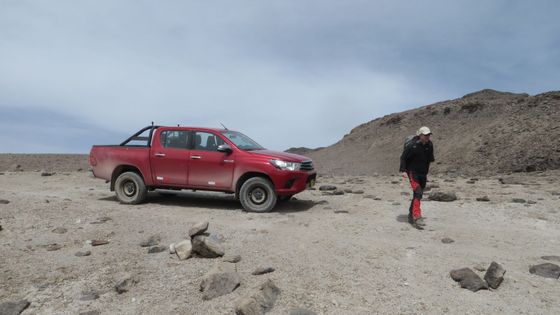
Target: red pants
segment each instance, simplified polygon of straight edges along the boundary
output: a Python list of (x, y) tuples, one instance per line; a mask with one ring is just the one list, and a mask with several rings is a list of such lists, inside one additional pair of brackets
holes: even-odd
[(409, 214), (408, 218), (410, 223), (412, 223), (416, 220), (422, 216), (421, 211), (421, 201), (426, 183), (426, 175), (409, 172), (408, 175), (409, 179), (413, 192), (413, 196), (409, 210)]

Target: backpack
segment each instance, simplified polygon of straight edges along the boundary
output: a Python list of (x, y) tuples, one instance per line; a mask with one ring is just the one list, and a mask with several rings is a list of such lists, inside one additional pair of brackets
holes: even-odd
[(405, 138), (403, 149), (404, 150), (408, 147), (415, 143), (419, 138), (418, 136), (414, 135), (410, 135)]

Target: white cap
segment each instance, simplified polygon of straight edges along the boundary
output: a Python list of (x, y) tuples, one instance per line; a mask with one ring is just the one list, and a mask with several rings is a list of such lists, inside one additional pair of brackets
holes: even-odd
[(420, 128), (419, 128), (417, 132), (417, 135), (430, 135), (432, 134), (429, 128), (425, 126), (424, 126)]

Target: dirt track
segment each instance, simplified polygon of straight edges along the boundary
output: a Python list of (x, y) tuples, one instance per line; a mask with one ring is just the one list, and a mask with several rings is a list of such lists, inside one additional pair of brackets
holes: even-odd
[[(87, 311), (98, 311), (103, 314), (234, 314), (234, 303), (251, 288), (270, 277), (282, 291), (270, 314), (288, 314), (293, 307), (305, 308), (320, 314), (415, 314), (557, 314), (560, 304), (560, 280), (546, 279), (529, 273), (529, 266), (545, 262), (540, 257), (546, 255), (560, 255), (559, 172), (537, 173), (522, 178), (526, 185), (501, 184), (497, 178), (486, 178), (469, 185), (466, 178), (456, 178), (452, 183), (433, 177), (442, 190), (456, 192), (460, 199), (450, 203), (427, 201), (422, 204), (429, 228), (419, 232), (402, 221), (409, 201), (409, 189), (403, 179), (396, 177), (351, 177), (319, 178), (318, 185), (333, 184), (341, 188), (364, 190), (364, 194), (346, 194), (342, 196), (323, 196), (319, 190), (302, 192), (293, 200), (266, 214), (245, 213), (231, 195), (184, 192), (176, 196), (162, 196), (152, 192), (147, 203), (137, 206), (120, 205), (104, 182), (90, 177), (87, 172), (66, 172), (43, 178), (38, 172), (14, 172), (0, 175), (0, 199), (8, 200), (9, 204), (0, 204), (0, 249), (0, 302), (28, 299), (32, 305), (22, 314), (76, 314)], [(218, 235), (223, 241), (227, 254), (239, 254), (242, 258), (237, 267), (242, 279), (241, 286), (230, 294), (207, 301), (202, 300), (199, 285), (202, 277), (219, 259), (192, 258), (182, 262), (168, 253), (149, 254), (139, 243), (152, 235), (160, 235), (162, 246), (182, 240), (193, 223), (203, 220), (210, 221), (209, 233)], [(463, 267), (488, 267), (492, 261), (500, 262), (507, 270), (503, 284), (497, 290), (472, 292), (461, 288), (449, 276), (450, 270)], [(119, 278), (127, 273), (139, 281), (129, 292), (119, 295), (113, 288)], [(275, 267), (276, 272), (254, 277), (250, 272), (261, 266)], [(110, 240), (110, 244), (93, 247), (85, 242), (92, 239)], [(96, 292), (100, 298), (89, 301), (81, 300), (87, 292)], [(523, 198), (536, 204), (511, 203), (512, 198)], [(91, 250), (91, 256), (76, 257), (75, 252)], [(63, 247), (49, 252), (46, 246), (57, 243)], [(488, 195), (490, 202), (477, 202), (474, 198)], [(447, 245), (440, 241), (446, 236), (456, 241)], [(62, 234), (52, 233), (59, 226), (68, 230)], [(103, 223), (102, 216), (111, 218)]]

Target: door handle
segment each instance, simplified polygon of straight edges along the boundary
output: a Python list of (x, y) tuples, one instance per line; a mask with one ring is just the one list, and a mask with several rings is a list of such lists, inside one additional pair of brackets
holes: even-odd
[(157, 157), (164, 157), (167, 155), (164, 153), (155, 153), (154, 155)]
[(194, 155), (189, 158), (193, 159), (199, 159), (203, 158), (200, 156)]

